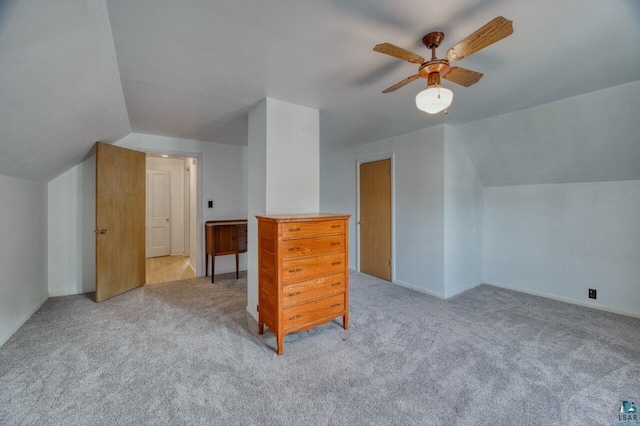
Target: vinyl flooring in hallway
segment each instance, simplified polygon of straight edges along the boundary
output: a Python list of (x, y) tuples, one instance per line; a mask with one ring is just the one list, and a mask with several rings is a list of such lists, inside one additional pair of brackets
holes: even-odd
[(195, 271), (189, 262), (189, 257), (181, 255), (172, 255), (145, 259), (145, 271), (146, 275), (145, 280), (145, 284), (152, 284), (193, 278), (197, 277)]

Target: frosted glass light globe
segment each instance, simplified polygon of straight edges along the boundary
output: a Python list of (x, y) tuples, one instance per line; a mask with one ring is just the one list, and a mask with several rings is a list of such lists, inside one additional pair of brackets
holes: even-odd
[(416, 95), (416, 104), (417, 108), (430, 114), (435, 114), (449, 107), (452, 103), (453, 93), (448, 89), (435, 84), (434, 86), (430, 86)]

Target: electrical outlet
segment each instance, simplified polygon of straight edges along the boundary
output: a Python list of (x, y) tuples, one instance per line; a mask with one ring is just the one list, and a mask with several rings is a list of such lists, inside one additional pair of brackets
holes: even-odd
[(588, 292), (588, 297), (591, 299), (597, 299), (597, 290), (595, 289), (589, 289)]
[(207, 208), (209, 209), (213, 209), (214, 207), (214, 205), (213, 200), (207, 200)]

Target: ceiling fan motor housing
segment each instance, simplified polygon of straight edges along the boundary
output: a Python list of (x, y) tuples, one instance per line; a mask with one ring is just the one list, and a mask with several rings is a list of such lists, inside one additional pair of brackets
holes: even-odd
[(446, 75), (450, 70), (449, 66), (449, 62), (446, 60), (436, 60), (427, 62), (422, 65), (419, 70), (419, 74), (421, 78), (428, 78), (428, 85), (435, 84), (440, 84), (440, 77)]
[(429, 49), (431, 49), (439, 47), (445, 35), (444, 33), (439, 31), (434, 31), (436, 32), (431, 32), (425, 35), (422, 40), (423, 44)]

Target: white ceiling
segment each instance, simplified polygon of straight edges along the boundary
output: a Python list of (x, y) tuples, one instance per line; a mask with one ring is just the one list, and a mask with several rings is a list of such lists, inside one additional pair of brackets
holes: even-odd
[[(423, 128), (444, 122), (456, 125), (640, 79), (640, 25), (637, 0), (535, 0), (521, 1), (497, 0), (448, 2), (439, 0), (291, 0), (287, 1), (107, 0), (122, 79), (132, 130), (138, 132), (243, 145), (247, 144), (247, 110), (266, 96), (321, 110), (321, 151), (327, 152)], [(514, 35), (458, 63), (463, 66), (486, 74), (476, 86), (465, 88), (446, 82), (454, 91), (454, 102), (448, 115), (429, 116), (415, 109), (414, 98), (425, 83), (417, 81), (387, 96), (379, 92), (417, 71), (417, 66), (372, 51), (373, 45), (387, 41), (413, 50), (425, 57), (428, 53), (419, 40), (427, 31), (442, 30), (447, 34), (439, 55), (444, 56), (445, 50), (499, 14), (514, 20)]]
[[(13, 0), (0, 0), (0, 174), (34, 178), (49, 178), (69, 168), (87, 154), (95, 141), (114, 142), (131, 131), (240, 145), (247, 144), (247, 111), (265, 96), (319, 109), (321, 149), (325, 153), (443, 123), (458, 125), (640, 79), (640, 3), (636, 0), (530, 0), (522, 1), (496, 0), (447, 2), (431, 0), (215, 0), (106, 0)], [(424, 85), (417, 81), (387, 96), (379, 92), (415, 72), (418, 67), (372, 51), (374, 44), (389, 42), (428, 55), (420, 40), (425, 33), (437, 29), (447, 33), (438, 55), (499, 14), (513, 20), (515, 34), (458, 63), (486, 75), (473, 87), (465, 88), (445, 82), (454, 92), (454, 101), (448, 115), (429, 116), (415, 109), (414, 96)]]
[(640, 80), (535, 107), (456, 126), (455, 128), (484, 186), (495, 186), (636, 180), (640, 178)]
[(121, 86), (106, 5), (102, 2), (79, 0), (49, 1), (42, 0), (0, 0), (0, 174), (33, 179), (49, 179), (81, 161), (91, 149), (96, 141), (114, 142), (131, 132)]

